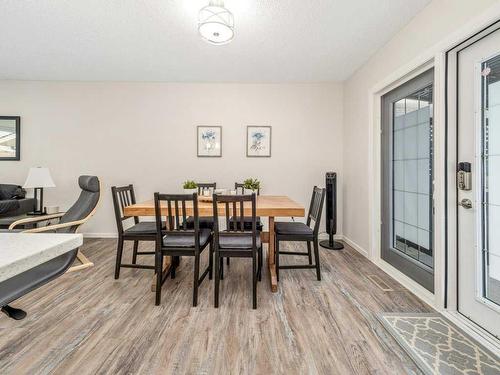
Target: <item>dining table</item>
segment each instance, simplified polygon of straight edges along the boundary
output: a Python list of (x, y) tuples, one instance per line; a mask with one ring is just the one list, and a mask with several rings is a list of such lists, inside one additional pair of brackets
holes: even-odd
[[(275, 218), (280, 217), (286, 218), (305, 217), (305, 208), (287, 196), (271, 195), (258, 195), (256, 198), (256, 215), (262, 218), (268, 217), (268, 231), (261, 232), (261, 241), (268, 244), (267, 258), (267, 262), (269, 270), (271, 291), (276, 293), (278, 289), (278, 282), (276, 274), (275, 255), (275, 239), (274, 226)], [(142, 202), (126, 206), (124, 209), (124, 216), (132, 217), (133, 216), (155, 216), (155, 209), (153, 199)], [(198, 206), (198, 212), (199, 216), (213, 216), (213, 203), (204, 197), (199, 197)], [(186, 202), (186, 216), (193, 216), (193, 206), (192, 202)], [(244, 211), (243, 216), (252, 216), (251, 204), (245, 204), (243, 209)], [(171, 267), (171, 259), (166, 256), (163, 272), (168, 272), (169, 267)], [(166, 202), (161, 204), (161, 210), (162, 216), (168, 216), (168, 210)], [(225, 205), (218, 205), (218, 216), (226, 215), (225, 209)]]

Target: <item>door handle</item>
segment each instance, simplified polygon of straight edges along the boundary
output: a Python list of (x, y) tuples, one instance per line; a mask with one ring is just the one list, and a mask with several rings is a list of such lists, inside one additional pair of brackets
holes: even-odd
[(463, 198), (458, 204), (458, 205), (464, 207), (462, 208), (471, 209), (472, 207), (472, 203), (470, 199)]

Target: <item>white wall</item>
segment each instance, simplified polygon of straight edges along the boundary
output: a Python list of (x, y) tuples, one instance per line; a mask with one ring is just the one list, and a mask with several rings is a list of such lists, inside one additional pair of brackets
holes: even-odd
[(397, 70), (415, 60), (418, 56), (454, 33), (468, 21), (498, 1), (488, 0), (434, 0), (388, 43), (348, 80), (344, 84), (344, 128), (343, 205), (343, 235), (363, 249), (368, 251), (370, 230), (369, 199), (371, 193), (369, 189), (369, 171), (372, 161), (368, 136), (370, 119), (369, 100), (372, 88), (393, 74)]
[[(102, 179), (104, 199), (95, 217), (81, 229), (87, 233), (111, 233), (116, 231), (109, 186), (134, 183), (139, 200), (151, 199), (154, 191), (169, 192), (180, 191), (183, 180), (216, 181), (219, 187), (229, 187), (246, 177), (257, 177), (263, 182), (262, 194), (286, 194), (307, 207), (313, 184), (324, 185), (324, 173), (328, 170), (338, 171), (342, 177), (342, 84), (192, 84), (134, 83), (32, 82), (2, 81), (0, 85), (0, 114), (21, 116), (21, 162), (0, 162), (0, 182), (23, 184), (30, 166), (48, 166), (58, 187), (46, 190), (46, 205), (58, 205), (64, 209), (73, 203), (78, 194), (77, 177), (81, 174), (96, 174)], [(223, 127), (222, 158), (196, 158), (196, 125), (219, 125)], [(246, 125), (272, 125), (272, 158), (246, 158)], [(340, 222), (343, 208), (339, 207)]]

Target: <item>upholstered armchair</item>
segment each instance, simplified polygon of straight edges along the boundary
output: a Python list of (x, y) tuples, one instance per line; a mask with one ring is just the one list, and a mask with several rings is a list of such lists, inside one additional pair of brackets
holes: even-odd
[[(94, 214), (98, 206), (101, 195), (100, 180), (95, 176), (80, 176), (78, 181), (79, 185), (82, 190), (78, 199), (67, 212), (50, 215), (44, 215), (40, 217), (32, 217), (16, 221), (9, 226), (9, 231), (13, 231), (27, 233), (42, 233), (46, 232), (53, 233), (76, 233), (82, 224), (88, 221)], [(82, 264), (75, 266), (69, 268), (68, 272), (74, 271), (93, 266), (93, 264), (79, 249), (76, 253), (76, 257)], [(24, 230), (19, 230), (15, 227), (28, 224), (34, 224), (48, 220), (53, 221), (58, 220), (57, 224), (50, 224), (45, 226)]]

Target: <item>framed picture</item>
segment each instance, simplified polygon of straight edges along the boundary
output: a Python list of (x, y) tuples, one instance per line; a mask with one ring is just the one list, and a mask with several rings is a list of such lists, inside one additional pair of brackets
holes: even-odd
[(221, 139), (222, 140), (222, 126), (197, 126), (197, 157), (222, 157)]
[(247, 126), (247, 157), (271, 157), (271, 126)]
[(0, 160), (13, 160), (15, 161), (20, 160), (20, 116), (0, 116)]

